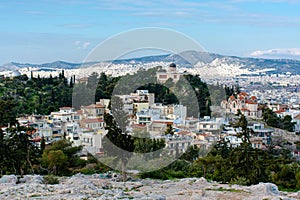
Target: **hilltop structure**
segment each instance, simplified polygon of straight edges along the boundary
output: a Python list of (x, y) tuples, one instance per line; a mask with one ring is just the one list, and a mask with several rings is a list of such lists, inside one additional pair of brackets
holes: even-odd
[(177, 82), (180, 78), (180, 76), (181, 74), (177, 72), (177, 68), (175, 64), (173, 63), (171, 63), (168, 68), (167, 71), (163, 72), (157, 72), (157, 78), (158, 82), (163, 83), (164, 83), (169, 79), (170, 79), (174, 82)]

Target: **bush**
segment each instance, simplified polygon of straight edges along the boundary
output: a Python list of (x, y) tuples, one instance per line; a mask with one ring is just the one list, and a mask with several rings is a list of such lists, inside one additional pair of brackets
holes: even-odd
[(51, 185), (55, 184), (59, 184), (59, 181), (57, 177), (50, 175), (46, 176), (44, 176), (43, 179), (44, 179), (43, 182), (45, 184), (51, 184)]
[(244, 185), (248, 185), (250, 182), (247, 178), (243, 177), (237, 177), (235, 178), (230, 181), (230, 184)]

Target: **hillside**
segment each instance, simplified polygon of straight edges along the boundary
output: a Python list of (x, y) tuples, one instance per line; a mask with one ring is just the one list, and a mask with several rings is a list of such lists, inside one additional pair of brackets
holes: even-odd
[(216, 70), (223, 75), (234, 76), (244, 74), (280, 74), (284, 73), (295, 74), (300, 74), (300, 61), (287, 59), (273, 59), (251, 58), (247, 58), (232, 56), (227, 56), (211, 53), (191, 51), (186, 51), (179, 54), (174, 54), (150, 56), (137, 58), (123, 59), (111, 61), (101, 62), (77, 63), (70, 63), (62, 61), (58, 61), (50, 63), (40, 64), (32, 64), (28, 63), (24, 64), (14, 62), (6, 64), (0, 67), (0, 71), (24, 71), (24, 69), (29, 70), (33, 68), (37, 71), (43, 71), (67, 69), (72, 70), (78, 69), (84, 67), (95, 67), (98, 69), (105, 71), (105, 66), (110, 65), (106, 68), (114, 69), (114, 67), (120, 68), (121, 65), (123, 71), (127, 71), (131, 72), (137, 70), (141, 67), (147, 68), (151, 66), (155, 66), (159, 65), (166, 66), (172, 62), (176, 63), (179, 69), (190, 70), (195, 71), (195, 73), (205, 70), (207, 74), (213, 74)]

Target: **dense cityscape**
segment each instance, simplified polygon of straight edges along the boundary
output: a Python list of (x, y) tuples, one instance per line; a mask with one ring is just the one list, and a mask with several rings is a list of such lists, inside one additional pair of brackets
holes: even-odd
[(300, 200), (300, 27), (299, 0), (234, 0), (212, 1), (205, 0), (147, 1), (128, 0), (124, 1), (56, 0), (39, 1), (29, 0), (0, 1), (0, 39), (0, 199), (22, 199), (85, 200), (89, 199), (200, 200), (213, 199), (254, 200)]
[[(273, 182), (282, 190), (297, 190), (299, 182), (298, 163), (300, 155), (300, 142), (298, 134), (300, 130), (299, 94), (295, 86), (279, 85), (271, 86), (278, 83), (277, 76), (267, 79), (269, 87), (260, 90), (258, 86), (252, 91), (254, 77), (232, 79), (227, 85), (218, 83), (207, 84), (201, 80), (201, 76), (179, 71), (177, 65), (172, 63), (167, 66), (139, 70), (121, 77), (91, 72), (89, 76), (76, 79), (77, 75), (66, 76), (64, 69), (56, 76), (45, 77), (42, 71), (32, 71), (29, 76), (17, 74), (10, 76), (3, 75), (1, 79), (1, 127), (2, 155), (1, 166), (2, 182), (13, 181), (6, 174), (14, 174), (21, 177), (34, 173), (44, 175), (43, 182), (47, 181), (51, 184), (59, 180), (55, 176), (69, 176), (73, 174), (99, 174), (104, 177), (110, 177), (111, 170), (116, 169), (116, 177), (125, 182), (129, 177), (168, 179), (194, 177), (202, 177), (216, 182), (244, 185), (258, 184), (260, 182)], [(122, 85), (127, 85), (125, 81), (151, 76), (155, 81), (147, 85), (142, 85), (132, 93), (116, 94), (115, 90)], [(196, 93), (197, 105), (192, 105), (171, 92), (183, 84), (186, 79)], [(136, 153), (136, 155), (121, 154), (113, 150), (108, 140), (120, 148)], [(89, 100), (79, 101), (89, 95), (94, 87), (95, 103)], [(186, 94), (186, 101), (192, 101), (192, 94)], [(191, 111), (191, 107), (199, 109), (198, 114)], [(235, 167), (234, 162), (243, 158), (245, 162), (240, 161)], [(230, 168), (218, 167), (230, 163)], [(161, 159), (170, 161), (163, 165)], [(249, 168), (246, 170), (235, 171), (240, 168)], [(121, 87), (123, 93), (128, 90)], [(78, 91), (86, 91), (81, 95)], [(280, 96), (288, 96), (285, 98), (277, 98)], [(156, 169), (158, 162), (160, 167)], [(16, 183), (22, 179), (18, 178)]]

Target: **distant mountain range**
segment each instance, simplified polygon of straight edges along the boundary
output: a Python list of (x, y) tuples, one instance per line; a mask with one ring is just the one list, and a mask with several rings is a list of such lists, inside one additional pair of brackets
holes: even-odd
[[(251, 72), (260, 70), (267, 74), (280, 74), (284, 73), (299, 74), (300, 76), (300, 60), (282, 59), (271, 59), (238, 57), (236, 56), (226, 56), (212, 53), (208, 53), (192, 51), (186, 51), (179, 54), (158, 55), (136, 58), (125, 59), (110, 61), (106, 61), (115, 64), (121, 64), (133, 66), (133, 65), (138, 64), (148, 63), (155, 62), (164, 62), (168, 63), (173, 62), (180, 68), (181, 67), (189, 68), (202, 66), (228, 66), (237, 67), (240, 69), (246, 69)], [(25, 64), (13, 62), (0, 66), (0, 71), (17, 71), (22, 68), (38, 68), (41, 70), (68, 69), (77, 69), (83, 66), (88, 67), (99, 63), (101, 62), (77, 63), (72, 63), (61, 61), (56, 61), (56, 62), (41, 64), (33, 64), (27, 63)]]

